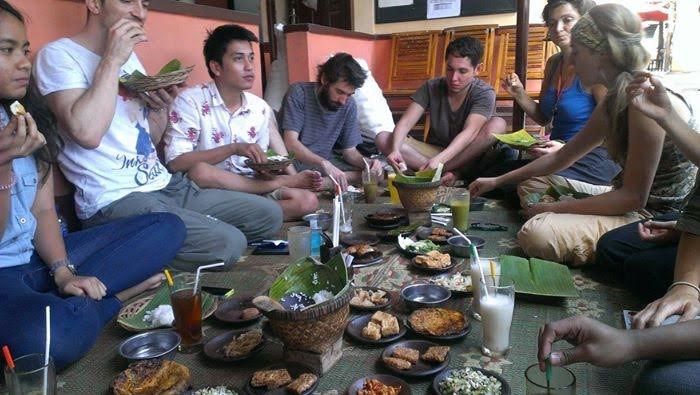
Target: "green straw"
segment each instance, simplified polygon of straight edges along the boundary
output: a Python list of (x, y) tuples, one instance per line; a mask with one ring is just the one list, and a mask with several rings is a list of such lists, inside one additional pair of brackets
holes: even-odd
[(550, 385), (552, 370), (551, 359), (551, 355), (550, 353), (545, 360), (546, 366), (545, 374), (547, 383), (547, 391), (549, 394), (550, 389)]

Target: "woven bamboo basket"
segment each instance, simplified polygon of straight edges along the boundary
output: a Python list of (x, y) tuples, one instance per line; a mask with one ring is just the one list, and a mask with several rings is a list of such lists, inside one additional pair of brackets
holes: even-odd
[(440, 181), (420, 183), (405, 183), (395, 180), (393, 185), (396, 187), (401, 203), (406, 210), (414, 212), (428, 211), (435, 202), (436, 202), (438, 189), (440, 188)]
[(332, 300), (310, 307), (302, 311), (283, 311), (275, 310), (262, 313), (269, 319), (273, 333), (280, 338), (286, 347), (292, 350), (307, 351), (321, 354), (328, 350), (342, 335), (346, 325), (349, 312), (349, 302), (353, 294), (352, 287), (348, 286)]
[(185, 68), (171, 72), (157, 75), (132, 78), (121, 82), (126, 87), (131, 90), (138, 92), (146, 92), (181, 84), (186, 81), (194, 67), (193, 65)]

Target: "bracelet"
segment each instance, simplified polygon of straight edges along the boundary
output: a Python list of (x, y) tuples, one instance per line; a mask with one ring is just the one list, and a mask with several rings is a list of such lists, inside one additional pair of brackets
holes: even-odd
[(7, 184), (0, 184), (0, 191), (4, 190), (8, 190), (15, 186), (16, 184), (17, 179), (16, 178), (14, 172), (11, 172), (10, 182)]
[(692, 288), (698, 292), (699, 299), (700, 297), (700, 287), (692, 283), (684, 281), (678, 281), (671, 284), (668, 289), (667, 292), (671, 290), (674, 287), (678, 285), (683, 285), (688, 286)]

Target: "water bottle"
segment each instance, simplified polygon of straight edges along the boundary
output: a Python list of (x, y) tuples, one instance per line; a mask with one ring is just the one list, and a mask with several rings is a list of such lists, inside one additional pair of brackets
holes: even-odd
[(322, 230), (317, 221), (312, 219), (310, 224), (311, 230), (311, 243), (310, 256), (316, 259), (320, 260), (321, 254), (321, 250), (322, 238), (321, 234)]

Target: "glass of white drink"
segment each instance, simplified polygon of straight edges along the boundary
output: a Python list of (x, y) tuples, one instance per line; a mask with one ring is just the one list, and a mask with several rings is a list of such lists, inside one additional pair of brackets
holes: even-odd
[(480, 310), (483, 334), (482, 353), (488, 356), (502, 356), (506, 354), (510, 348), (509, 341), (510, 330), (513, 316), (514, 306), (514, 298), (515, 288), (512, 280), (485, 274), (484, 282), (480, 282)]
[[(473, 318), (479, 321), (481, 320), (479, 307), (480, 301), (479, 302), (480, 293), (481, 273), (479, 266), (474, 258), (471, 257), (470, 268), (472, 283), (472, 290), (473, 296), (471, 308), (471, 313)], [(492, 268), (493, 266), (495, 276), (500, 276), (501, 272), (501, 268), (500, 259), (497, 257), (492, 257), (490, 258), (481, 258), (479, 259), (481, 267), (485, 276), (489, 277), (492, 273)]]

